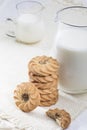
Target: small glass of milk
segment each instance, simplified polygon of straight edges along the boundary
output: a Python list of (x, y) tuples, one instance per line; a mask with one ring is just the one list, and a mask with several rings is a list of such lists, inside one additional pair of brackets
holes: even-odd
[[(30, 1), (30, 0), (28, 1), (22, 1), (18, 3), (17, 2), (16, 8), (18, 13), (18, 17), (16, 18), (15, 27), (15, 31), (12, 32), (14, 32), (13, 35), (10, 31), (10, 34), (8, 31), (8, 35), (11, 36), (15, 36), (16, 40), (16, 41), (26, 43), (36, 43), (40, 41), (44, 38), (45, 32), (45, 26), (43, 18), (43, 12), (45, 8), (42, 4), (43, 3), (41, 3), (37, 1), (32, 1), (34, 0)], [(12, 22), (12, 20), (14, 24), (14, 21), (12, 19), (8, 19), (8, 21)]]
[(58, 30), (56, 35), (54, 48), (51, 55), (52, 55), (56, 58), (57, 58), (60, 63), (59, 78), (59, 83), (60, 89), (68, 93), (78, 93), (87, 92), (87, 7), (77, 6), (70, 6), (72, 7), (67, 7), (57, 12), (58, 26)]

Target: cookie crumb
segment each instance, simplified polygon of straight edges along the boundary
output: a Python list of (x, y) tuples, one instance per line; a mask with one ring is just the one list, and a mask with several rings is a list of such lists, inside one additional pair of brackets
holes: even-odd
[(61, 128), (65, 129), (69, 126), (71, 122), (71, 118), (70, 114), (63, 109), (61, 110), (57, 108), (53, 109), (49, 109), (46, 113), (47, 116), (55, 120), (57, 123)]

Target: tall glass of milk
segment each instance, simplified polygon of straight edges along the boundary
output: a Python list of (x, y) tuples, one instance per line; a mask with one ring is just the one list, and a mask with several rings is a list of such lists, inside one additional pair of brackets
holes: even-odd
[(78, 93), (87, 92), (87, 7), (77, 6), (71, 6), (73, 7), (68, 7), (61, 10), (57, 12), (58, 24), (58, 29), (55, 40), (55, 45), (53, 53), (55, 54), (54, 57), (57, 58), (60, 63), (59, 78), (59, 83), (60, 89), (68, 93)]

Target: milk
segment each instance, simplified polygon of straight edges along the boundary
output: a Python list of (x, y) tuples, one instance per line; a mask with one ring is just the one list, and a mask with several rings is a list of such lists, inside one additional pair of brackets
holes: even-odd
[(16, 40), (19, 41), (26, 43), (34, 43), (39, 41), (43, 39), (45, 33), (45, 29), (43, 20), (38, 17), (37, 15), (31, 14), (23, 14), (19, 16), (17, 20), (16, 29), (16, 33), (15, 31), (16, 35)]
[[(59, 60), (60, 64), (60, 84), (62, 88), (62, 89), (66, 89), (66, 91), (80, 91), (84, 89), (87, 89), (87, 35), (86, 31), (81, 31), (81, 32), (77, 30), (75, 31), (73, 30), (69, 31), (71, 30), (67, 30), (61, 33), (63, 34), (59, 36), (59, 38), (57, 48), (58, 49), (57, 52), (57, 59)], [(75, 41), (74, 39), (75, 37)]]
[[(62, 20), (61, 18), (61, 22), (58, 23), (58, 31), (56, 36), (54, 49), (53, 54), (54, 52), (53, 56), (60, 62), (59, 77), (59, 83), (60, 89), (61, 89), (66, 92), (71, 93), (77, 93), (86, 92), (87, 90), (87, 27), (81, 27), (87, 25), (87, 16), (86, 17), (83, 15), (87, 14), (87, 12), (86, 12), (79, 14), (78, 10), (77, 13), (70, 15), (66, 13), (66, 16), (65, 14)], [(64, 24), (67, 23), (69, 24)]]

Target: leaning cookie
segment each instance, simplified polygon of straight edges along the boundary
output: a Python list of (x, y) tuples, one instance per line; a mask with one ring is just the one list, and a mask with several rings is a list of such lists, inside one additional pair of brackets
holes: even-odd
[(34, 85), (33, 83), (25, 82), (23, 83), (22, 83), (16, 87), (16, 89), (14, 91), (14, 96), (15, 104), (18, 106), (16, 107), (20, 107), (18, 108), (25, 112), (29, 112), (33, 110), (39, 105), (40, 101), (40, 95), (38, 90)]
[(46, 113), (46, 115), (55, 120), (58, 124), (58, 125), (64, 129), (65, 129), (70, 125), (71, 121), (71, 117), (69, 113), (64, 110), (63, 110), (56, 108), (54, 109), (49, 109)]

